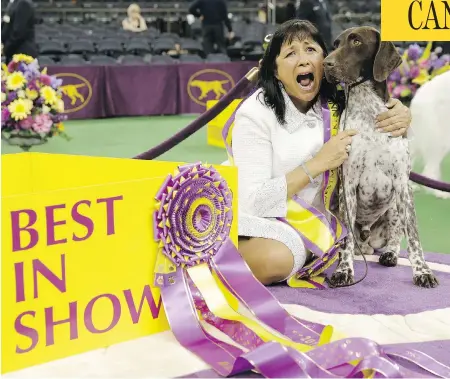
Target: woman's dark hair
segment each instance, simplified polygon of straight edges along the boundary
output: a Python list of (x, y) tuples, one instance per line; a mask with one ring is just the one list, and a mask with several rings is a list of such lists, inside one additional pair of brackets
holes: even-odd
[[(280, 53), (281, 47), (285, 42), (290, 43), (295, 39), (302, 39), (309, 38), (319, 44), (323, 51), (325, 57), (329, 54), (324, 41), (316, 27), (308, 21), (298, 20), (290, 20), (282, 24), (273, 35), (270, 42), (267, 47), (261, 62), (258, 87), (264, 89), (264, 103), (269, 107), (273, 109), (276, 115), (277, 119), (281, 124), (285, 124), (285, 112), (286, 106), (278, 80), (275, 75), (277, 70), (276, 63), (276, 59)], [(338, 108), (339, 113), (342, 112), (345, 102), (343, 94), (337, 90), (336, 85), (330, 83), (323, 78), (319, 92), (320, 96), (328, 101), (332, 101)]]

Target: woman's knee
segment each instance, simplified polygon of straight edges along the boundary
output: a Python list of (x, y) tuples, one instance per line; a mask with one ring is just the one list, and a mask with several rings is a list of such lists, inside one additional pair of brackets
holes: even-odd
[(271, 284), (283, 280), (288, 277), (292, 270), (294, 265), (294, 258), (289, 248), (281, 242), (272, 239), (252, 238), (253, 239), (243, 241), (239, 243), (239, 250), (242, 256), (249, 266), (251, 270), (257, 279), (264, 284)]

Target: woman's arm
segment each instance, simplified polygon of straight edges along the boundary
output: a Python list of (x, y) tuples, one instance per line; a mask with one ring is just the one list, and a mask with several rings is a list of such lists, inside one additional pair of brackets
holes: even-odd
[(147, 26), (145, 19), (141, 16), (140, 18), (140, 22), (139, 29), (140, 31), (144, 31), (148, 29)]
[(411, 113), (408, 107), (402, 104), (400, 100), (392, 98), (385, 104), (389, 109), (389, 110), (380, 114), (377, 118), (377, 124), (376, 128), (382, 132), (386, 133), (390, 133), (391, 137), (408, 136), (410, 133), (411, 117)]
[[(239, 182), (239, 202), (247, 212), (260, 217), (285, 217), (287, 213), (287, 200), (307, 186), (310, 182), (309, 176), (301, 166), (284, 175), (272, 179), (273, 155), (273, 150), (269, 131), (262, 120), (263, 114), (256, 118), (248, 116), (245, 111), (241, 108), (236, 115), (232, 138), (232, 146), (234, 161), (238, 168)], [(321, 159), (314, 159), (304, 164), (310, 175), (314, 178), (323, 172)]]

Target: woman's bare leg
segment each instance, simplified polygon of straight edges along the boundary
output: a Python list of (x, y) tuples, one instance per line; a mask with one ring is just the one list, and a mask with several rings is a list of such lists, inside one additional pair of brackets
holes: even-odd
[(251, 238), (249, 239), (239, 239), (238, 249), (241, 255), (249, 266), (254, 275), (261, 283), (266, 285), (281, 281), (288, 277), (294, 266), (294, 259), (292, 254), (288, 247), (281, 242), (272, 239), (258, 238)]

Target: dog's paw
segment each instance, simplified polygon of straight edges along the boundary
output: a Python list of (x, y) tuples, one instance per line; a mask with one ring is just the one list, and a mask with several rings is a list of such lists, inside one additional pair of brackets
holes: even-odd
[(353, 273), (350, 269), (345, 269), (347, 270), (339, 271), (335, 271), (332, 275), (328, 282), (331, 287), (339, 287), (343, 285), (348, 285), (353, 283), (354, 282), (354, 278)]
[(396, 255), (392, 252), (385, 252), (381, 254), (379, 258), (379, 263), (384, 266), (389, 267), (393, 267), (397, 265), (398, 261), (398, 259)]
[(438, 286), (439, 282), (435, 275), (431, 273), (429, 273), (425, 274), (415, 275), (413, 278), (414, 284), (420, 287), (427, 288), (434, 288)]

